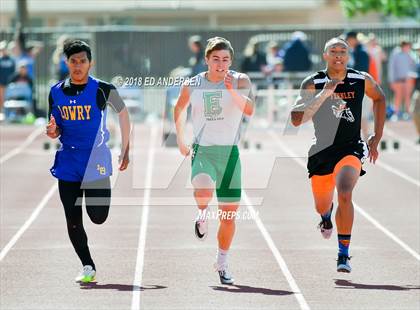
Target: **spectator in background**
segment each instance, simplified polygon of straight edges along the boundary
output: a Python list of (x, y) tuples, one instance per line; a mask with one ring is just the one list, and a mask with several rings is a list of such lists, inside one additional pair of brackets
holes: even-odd
[(245, 73), (254, 72), (265, 72), (265, 68), (267, 64), (266, 57), (265, 55), (258, 50), (258, 47), (256, 42), (249, 42), (245, 48), (243, 54), (243, 58), (241, 64), (241, 71)]
[(368, 71), (367, 71), (378, 84), (379, 78), (379, 74), (376, 62), (373, 58), (373, 57), (369, 52), (368, 48), (367, 48), (369, 40), (367, 36), (366, 36), (362, 33), (358, 33), (357, 38), (361, 45), (365, 47), (368, 54), (368, 59), (369, 59), (368, 63), (369, 63), (368, 67)]
[[(409, 117), (408, 111), (409, 111), (411, 96), (413, 88), (412, 82), (409, 78), (410, 72), (415, 72), (415, 62), (414, 58), (411, 54), (411, 42), (402, 40), (399, 47), (394, 48), (391, 54), (388, 65), (388, 80), (390, 84), (390, 87), (394, 93), (394, 116), (390, 119), (396, 120), (399, 118), (408, 119)], [(404, 101), (405, 109), (405, 113), (401, 114), (400, 107), (402, 101)]]
[(417, 142), (417, 144), (420, 144), (420, 41), (413, 46), (413, 49), (418, 52), (417, 53), (418, 59), (417, 57), (416, 71), (411, 73), (410, 76), (411, 80), (414, 85), (414, 91), (413, 98), (410, 111), (413, 119), (413, 121), (416, 127), (418, 137)]
[(36, 73), (35, 72), (35, 59), (42, 49), (42, 43), (34, 41), (28, 43), (20, 25), (17, 25), (16, 30), (15, 36), (13, 41), (9, 43), (11, 51), (16, 63), (25, 63), (27, 74), (31, 81), (32, 89), (32, 100), (34, 109), (33, 110), (36, 117), (40, 117), (44, 115), (44, 112), (37, 107), (37, 102), (35, 94), (36, 91), (35, 86)]
[(282, 70), (282, 60), (279, 55), (279, 48), (278, 43), (274, 41), (270, 41), (267, 46), (266, 59), (266, 65), (263, 69), (263, 72), (268, 75), (273, 73), (276, 72), (281, 72)]
[[(369, 71), (372, 73), (374, 66), (369, 67), (370, 61), (369, 55), (365, 46), (362, 42), (364, 36), (353, 31), (350, 31), (345, 34), (345, 38), (350, 48), (350, 56), (348, 64), (348, 67), (352, 68), (356, 70), (365, 72), (369, 73)], [(368, 120), (370, 116), (372, 109), (373, 102), (365, 95), (362, 104), (361, 128), (362, 132), (363, 139), (368, 139), (369, 135), (369, 125)], [(374, 75), (377, 75), (375, 70)]]
[(66, 58), (63, 52), (63, 47), (64, 45), (69, 39), (67, 35), (62, 35), (57, 39), (56, 44), (56, 48), (53, 53), (52, 57), (53, 69), (53, 73), (57, 80), (59, 81), (63, 80), (67, 78), (69, 74), (68, 68), (66, 64)]
[[(16, 83), (18, 84), (17, 87), (21, 85), (18, 89), (17, 93), (14, 94), (15, 98), (13, 99), (24, 99), (28, 100), (31, 104), (31, 111), (35, 113), (36, 109), (36, 106), (33, 93), (33, 79), (29, 76), (27, 64), (24, 59), (17, 63), (16, 69), (18, 70), (10, 77), (9, 84)], [(32, 117), (35, 116), (31, 112)]]
[(8, 52), (7, 47), (7, 41), (1, 41), (0, 44), (0, 120), (4, 119), (3, 112), (5, 89), (11, 77), (15, 71), (15, 62)]
[(11, 77), (9, 81), (9, 83), (26, 83), (31, 87), (29, 88), (33, 89), (33, 81), (29, 74), (27, 63), (23, 60), (22, 60), (18, 62), (17, 66), (17, 70)]
[[(23, 51), (24, 52), (19, 52), (16, 58), (16, 62), (20, 62), (22, 61), (26, 63), (28, 74), (32, 80), (35, 78), (35, 59), (38, 54), (40, 51), (41, 47), (37, 46), (30, 46)], [(17, 50), (21, 51), (20, 50), (19, 47)]]
[(372, 32), (368, 35), (367, 42), (367, 47), (368, 53), (370, 57), (370, 60), (374, 62), (376, 67), (377, 73), (377, 83), (380, 85), (382, 81), (382, 77), (383, 71), (382, 66), (384, 61), (386, 61), (386, 55), (381, 46), (379, 45), (375, 36)]
[(204, 50), (203, 46), (201, 42), (201, 37), (197, 35), (195, 35), (190, 37), (188, 41), (189, 47), (191, 51), (194, 55), (190, 59), (189, 64), (191, 67), (191, 76), (194, 76), (198, 74), (207, 70), (207, 68), (204, 57)]
[(369, 56), (366, 48), (358, 39), (358, 35), (355, 31), (350, 31), (346, 33), (345, 38), (350, 48), (350, 58), (348, 63), (348, 67), (355, 69), (355, 70), (367, 72), (369, 71)]
[(33, 81), (35, 77), (35, 59), (42, 49), (42, 44), (39, 42), (30, 42), (30, 44), (27, 42), (21, 26), (17, 24), (16, 31), (14, 41), (11, 47), (12, 54), (15, 59), (16, 63), (23, 61), (26, 63), (28, 74)]
[(307, 38), (306, 34), (300, 31), (297, 31), (292, 34), (290, 42), (287, 42), (279, 54), (283, 61), (283, 72), (300, 72), (311, 71), (312, 63), (310, 59), (310, 50), (305, 42)]

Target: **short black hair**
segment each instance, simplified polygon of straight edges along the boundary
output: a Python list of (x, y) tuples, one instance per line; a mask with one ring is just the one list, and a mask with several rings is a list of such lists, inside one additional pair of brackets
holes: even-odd
[(349, 31), (345, 34), (345, 38), (346, 40), (350, 38), (354, 38), (357, 39), (357, 32), (355, 31)]
[(92, 58), (91, 51), (91, 49), (89, 45), (85, 42), (80, 40), (70, 40), (64, 43), (63, 52), (64, 53), (67, 59), (68, 59), (74, 54), (82, 52), (86, 52), (88, 58), (90, 62)]

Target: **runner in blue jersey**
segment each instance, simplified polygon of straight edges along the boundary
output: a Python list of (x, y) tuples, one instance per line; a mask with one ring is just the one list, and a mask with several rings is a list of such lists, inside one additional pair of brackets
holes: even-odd
[(110, 176), (112, 172), (112, 161), (110, 151), (106, 143), (109, 139), (109, 133), (106, 127), (107, 106), (109, 105), (118, 113), (122, 139), (122, 144), (119, 170), (123, 171), (127, 168), (129, 161), (128, 151), (129, 145), (130, 124), (128, 111), (113, 85), (99, 80), (89, 75), (89, 71), (92, 65), (91, 49), (85, 42), (78, 40), (73, 40), (66, 43), (63, 50), (66, 57), (70, 75), (68, 79), (59, 82), (50, 89), (49, 102), (50, 120), (46, 128), (47, 135), (53, 139), (58, 137), (62, 145), (56, 154), (54, 164), (50, 170), (53, 176), (57, 178), (60, 196), (64, 208), (69, 236), (75, 250), (83, 265), (82, 273), (75, 280), (79, 282), (90, 282), (95, 279), (96, 267), (90, 254), (86, 234), (83, 225), (81, 204), (84, 196), (88, 215), (95, 224), (103, 224), (108, 216), (111, 195)]

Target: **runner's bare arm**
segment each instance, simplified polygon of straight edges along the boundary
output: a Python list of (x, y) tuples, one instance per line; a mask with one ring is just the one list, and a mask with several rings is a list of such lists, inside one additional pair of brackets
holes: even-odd
[[(49, 105), (48, 112), (49, 117), (50, 115), (49, 121), (46, 127), (46, 132), (47, 136), (53, 139), (57, 138), (61, 135), (61, 131), (60, 127), (56, 124), (56, 120), (54, 116), (53, 115), (53, 98), (51, 93), (50, 91), (48, 98), (48, 107)], [(59, 117), (61, 115), (57, 113), (56, 115)]]
[(378, 157), (377, 147), (379, 143), (382, 136), (386, 115), (386, 101), (385, 96), (381, 88), (372, 77), (372, 76), (367, 73), (363, 73), (366, 77), (365, 82), (365, 94), (373, 100), (374, 127), (374, 134), (368, 138), (369, 153), (369, 157), (370, 161), (374, 163)]
[(126, 169), (129, 163), (129, 147), (130, 131), (131, 127), (130, 122), (128, 110), (125, 106), (119, 113), (118, 115), (121, 134), (121, 139), (122, 143), (121, 150), (121, 154), (119, 159), (120, 165), (119, 170), (122, 171)]
[(174, 109), (174, 120), (176, 128), (178, 146), (182, 155), (187, 156), (189, 153), (189, 149), (186, 145), (184, 141), (184, 129), (186, 121), (187, 112), (187, 108), (190, 103), (190, 93), (188, 85), (183, 85), (180, 92), (177, 102)]
[(339, 80), (330, 80), (326, 82), (324, 87), (321, 91), (317, 92), (314, 85), (312, 77), (307, 77), (302, 83), (300, 90), (300, 94), (296, 101), (294, 106), (291, 112), (291, 121), (294, 126), (298, 126), (310, 120), (313, 116), (319, 109), (325, 100), (330, 96), (331, 96), (338, 84), (343, 84), (343, 82)]
[(231, 88), (227, 87), (232, 97), (234, 103), (245, 115), (250, 116), (254, 113), (254, 106), (255, 98), (252, 90), (252, 86), (251, 82), (249, 78), (246, 74), (241, 73), (238, 79), (238, 90)]
[(363, 73), (366, 77), (365, 84), (365, 94), (373, 100), (374, 126), (374, 132), (379, 138), (382, 137), (383, 131), (386, 115), (386, 101), (384, 93), (380, 86), (376, 82), (369, 73)]

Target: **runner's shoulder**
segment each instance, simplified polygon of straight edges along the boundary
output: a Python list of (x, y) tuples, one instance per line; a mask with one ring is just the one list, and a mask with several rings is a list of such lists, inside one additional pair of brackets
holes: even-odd
[(116, 88), (113, 84), (99, 79), (96, 79), (98, 83), (98, 88), (100, 88), (104, 91), (108, 93), (112, 90), (115, 90)]
[(50, 87), (50, 92), (54, 90), (61, 89), (62, 89), (65, 83), (65, 80), (60, 80), (62, 81), (59, 81)]
[(238, 88), (250, 88), (251, 86), (251, 81), (248, 75), (244, 73), (240, 72), (233, 71), (233, 75), (238, 81)]
[(314, 86), (317, 84), (323, 84), (327, 82), (328, 80), (327, 74), (326, 74), (325, 70), (321, 70), (310, 75), (303, 80), (301, 84), (301, 89), (313, 89), (317, 88)]
[(302, 82), (300, 88), (301, 90), (306, 89), (313, 89), (315, 88), (315, 84), (314, 82), (316, 75), (317, 74), (313, 74), (311, 75), (306, 77)]
[(190, 94), (192, 93), (192, 91), (201, 86), (201, 85), (205, 78), (205, 76), (204, 78), (205, 72), (201, 72), (194, 76), (187, 78), (182, 84), (181, 92), (186, 91)]

